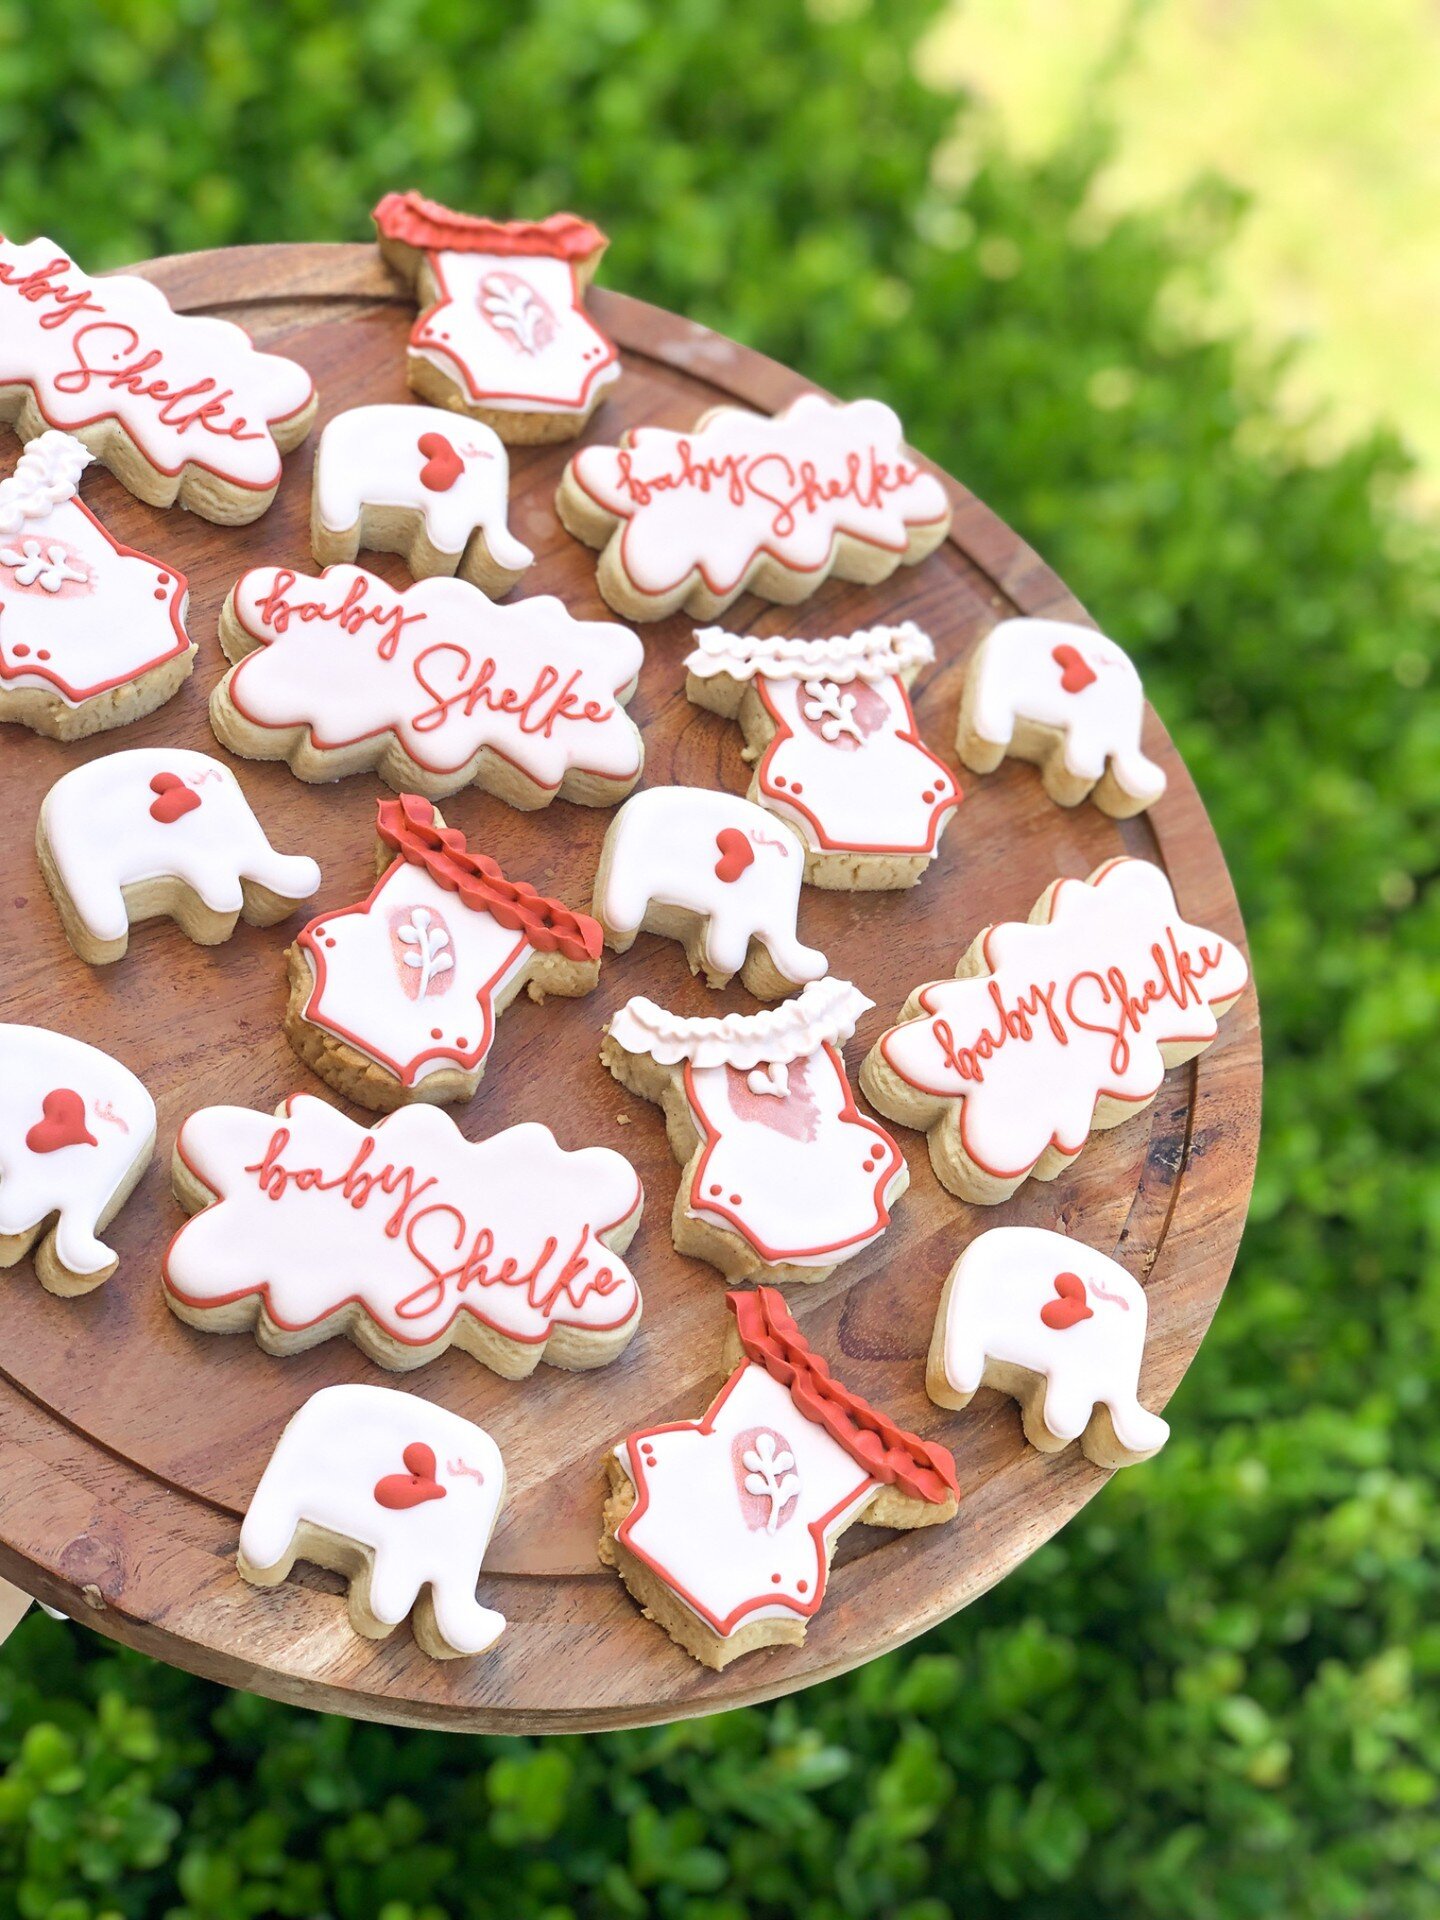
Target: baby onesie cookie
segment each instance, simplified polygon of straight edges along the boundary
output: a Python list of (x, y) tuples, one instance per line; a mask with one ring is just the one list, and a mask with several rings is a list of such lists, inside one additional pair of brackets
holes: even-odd
[(723, 1358), (731, 1376), (703, 1417), (631, 1432), (606, 1458), (611, 1491), (604, 1512), (600, 1559), (615, 1568), (643, 1611), (698, 1661), (717, 1670), (761, 1646), (802, 1644), (808, 1622), (824, 1601), (834, 1544), (852, 1522), (903, 1530), (948, 1522), (957, 1510), (958, 1485), (953, 1458), (944, 1448), (903, 1430), (833, 1377), (825, 1361), (808, 1346), (776, 1290), (728, 1294), (735, 1320)]
[(361, 548), (402, 554), (414, 577), (457, 574), (494, 598), (510, 590), (535, 557), (508, 529), (508, 457), (500, 439), (479, 421), (467, 425), (442, 409), (403, 405), (373, 405), (354, 408), (335, 416), (323, 430), (317, 449), (312, 496), (311, 545), (315, 560), (323, 566), (354, 561)]
[(1045, 891), (1026, 922), (1006, 922), (983, 929), (959, 964), (955, 978), (927, 984), (909, 995), (895, 1026), (882, 1035), (862, 1066), (861, 1087), (874, 1106), (889, 1119), (927, 1131), (932, 1162), (942, 1183), (966, 1201), (985, 1205), (1007, 1199), (1028, 1176), (1051, 1180), (1073, 1162), (1091, 1133), (1113, 1127), (1143, 1110), (1157, 1094), (1166, 1070), (1206, 1050), (1249, 978), (1246, 960), (1228, 939), (1182, 919), (1165, 872), (1144, 860), (1117, 857), (1083, 880), (1060, 878)]
[(36, 829), (37, 858), (72, 948), (92, 966), (123, 958), (130, 926), (163, 915), (174, 919), (189, 938), (205, 946), (229, 940), (241, 915), (251, 925), (268, 926), (286, 917), (319, 889), (321, 870), (309, 856), (281, 854), (272, 847), (233, 774), (213, 757), (182, 748), (118, 751), (73, 769), (53, 785), (42, 803)]
[(246, 525), (269, 508), (280, 482), (281, 456), (303, 441), (313, 422), (318, 398), (308, 372), (292, 360), (258, 350), (241, 327), (219, 318), (176, 314), (160, 289), (135, 275), (88, 276), (51, 240), (39, 238), (24, 246), (0, 237), (0, 417), (27, 440), (51, 427), (73, 432), (133, 495), (155, 507), (182, 506), (217, 524)]
[(382, 1640), (412, 1613), (414, 1637), (425, 1653), (437, 1659), (484, 1653), (506, 1627), (503, 1615), (477, 1602), (476, 1581), (506, 1490), (500, 1451), (486, 1430), (416, 1395), (367, 1384), (339, 1384), (314, 1392), (286, 1425), (251, 1500), (240, 1534), (237, 1570), (256, 1587), (283, 1584), (298, 1558), (339, 1572), (349, 1580), (349, 1615), (356, 1633)]
[(603, 844), (592, 906), (608, 944), (618, 952), (627, 952), (639, 932), (652, 932), (683, 943), (692, 972), (703, 973), (710, 987), (721, 988), (738, 972), (745, 987), (759, 999), (778, 999), (828, 972), (824, 954), (799, 942), (796, 923), (805, 862), (796, 834), (749, 800), (710, 789), (662, 786), (634, 795), (614, 816)]
[(324, 783), (374, 768), (391, 787), (441, 800), (473, 782), (519, 810), (542, 808), (557, 796), (584, 805), (609, 806), (632, 791), (643, 766), (643, 742), (625, 707), (635, 689), (644, 649), (636, 634), (613, 623), (575, 620), (557, 598), (542, 595), (499, 607), (464, 580), (437, 576), (398, 590), (357, 566), (328, 567), (318, 580), (278, 566), (253, 569), (240, 577), (221, 610), (220, 641), (233, 666), (211, 694), (210, 723), (221, 742), (243, 758), (285, 759), (301, 780)]
[(577, 435), (620, 372), (617, 349), (586, 312), (583, 297), (609, 241), (597, 228), (572, 213), (556, 213), (539, 222), (504, 222), (455, 212), (412, 192), (387, 194), (374, 210), (381, 255), (415, 292), (422, 309), (410, 335), (406, 369), (410, 387), (429, 401), (483, 422), (513, 444), (551, 443)]
[(623, 1156), (603, 1147), (564, 1151), (546, 1127), (526, 1122), (471, 1144), (439, 1108), (408, 1106), (365, 1128), (316, 1097), (297, 1093), (271, 1115), (239, 1107), (208, 1107), (189, 1116), (177, 1137), (172, 1170), (175, 1195), (192, 1216), (171, 1241), (161, 1269), (165, 1296), (176, 1317), (209, 1333), (252, 1331), (264, 1351), (288, 1356), (344, 1334), (377, 1364), (397, 1372), (419, 1368), (454, 1344), (506, 1379), (526, 1378), (540, 1362), (571, 1371), (603, 1366), (624, 1350), (639, 1323), (642, 1298), (622, 1255), (639, 1222), (644, 1197), (638, 1177)]
[(697, 648), (686, 658), (688, 700), (740, 723), (754, 770), (747, 796), (794, 827), (805, 847), (805, 879), (811, 885), (860, 891), (913, 886), (937, 854), (941, 837), (962, 797), (954, 776), (921, 740), (907, 690), (921, 668), (934, 662), (933, 644), (910, 622), (823, 639), (735, 634), (716, 628), (696, 631)]
[(1087, 627), (1051, 619), (1015, 618), (1001, 622), (983, 640), (968, 664), (957, 730), (957, 750), (964, 764), (980, 774), (993, 771), (1007, 754), (1039, 765), (1047, 793), (1060, 805), (1075, 806), (1089, 796), (1108, 815), (1125, 819), (1151, 806), (1165, 791), (1166, 775), (1141, 749), (1145, 707), (1143, 689), (1134, 665), (1115, 642)]
[(557, 512), (570, 533), (601, 552), (596, 579), (606, 601), (627, 618), (651, 621), (684, 610), (696, 618), (715, 619), (746, 590), (787, 605), (807, 598), (831, 575), (872, 586), (936, 550), (950, 530), (951, 509), (942, 484), (904, 448), (898, 416), (874, 399), (838, 404), (811, 392), (773, 418), (732, 407), (712, 408), (686, 433), (648, 425), (625, 432), (617, 446), (588, 445), (570, 458), (557, 498)]
[(807, 986), (797, 998), (752, 1015), (683, 1018), (638, 995), (612, 1015), (600, 1059), (623, 1086), (662, 1107), (672, 1148), (684, 1167), (671, 1216), (676, 1250), (714, 1264), (728, 1279), (760, 1279), (771, 1283), (821, 1281), (838, 1265), (874, 1242), (889, 1224), (891, 1204), (908, 1188), (907, 1164), (890, 1135), (858, 1113), (846, 1074), (842, 1047), (872, 1002), (849, 983), (829, 976)]
[(153, 1101), (138, 1077), (107, 1054), (67, 1035), (36, 1026), (0, 1025), (0, 1267), (11, 1267), (34, 1247), (36, 1276), (50, 1293), (65, 1296), (89, 1292), (115, 1273), (119, 1257), (97, 1237), (123, 1206), (148, 1165), (154, 1145), (156, 1113)]
[(92, 455), (79, 439), (53, 429), (28, 442), (12, 475), (0, 482), (0, 721), (16, 721), (52, 738), (71, 741), (136, 720), (169, 700), (191, 672), (196, 650), (184, 627), (189, 584), (176, 570), (119, 543), (78, 497), (78, 480)]
[(1112, 1469), (1152, 1457), (1170, 1436), (1168, 1424), (1139, 1404), (1138, 1387), (1147, 1331), (1148, 1305), (1145, 1289), (1116, 1261), (1062, 1234), (1034, 1227), (1001, 1227), (982, 1233), (956, 1262), (945, 1282), (927, 1363), (927, 1393), (942, 1408), (964, 1408), (983, 1384), (1019, 1400), (1027, 1440), (1040, 1451), (1058, 1452), (1077, 1438), (1085, 1455), (1097, 1465)]
[(320, 916), (303, 928), (287, 954), (291, 987), (284, 1028), (297, 1054), (336, 1091), (372, 1110), (388, 1111), (412, 1101), (439, 1103), (469, 1100), (483, 1077), (498, 1015), (526, 989), (534, 999), (583, 996), (598, 984), (602, 934), (596, 922), (525, 884), (507, 880), (493, 860), (468, 848), (463, 833), (446, 825), (428, 800), (406, 794), (377, 805), (379, 881), (364, 901)]

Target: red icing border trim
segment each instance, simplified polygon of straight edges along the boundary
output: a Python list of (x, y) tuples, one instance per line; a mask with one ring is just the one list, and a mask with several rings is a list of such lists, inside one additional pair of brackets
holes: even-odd
[(584, 260), (605, 250), (609, 239), (600, 229), (577, 215), (560, 211), (538, 222), (496, 220), (456, 212), (413, 191), (386, 193), (372, 212), (380, 236), (428, 252), (484, 253), (499, 256), (541, 256), (571, 261)]
[(745, 1354), (787, 1389), (799, 1413), (824, 1429), (876, 1480), (932, 1504), (941, 1505), (960, 1494), (954, 1460), (948, 1450), (906, 1431), (833, 1378), (826, 1362), (808, 1346), (777, 1289), (763, 1287), (751, 1292), (731, 1292), (726, 1295)]
[(602, 929), (594, 919), (544, 895), (526, 883), (508, 880), (494, 860), (469, 849), (460, 830), (435, 826), (435, 810), (430, 802), (416, 795), (404, 794), (393, 800), (381, 800), (377, 807), (377, 835), (383, 843), (408, 863), (423, 867), (437, 884), (456, 894), (469, 909), (487, 913), (502, 927), (522, 934), (528, 944), (538, 952), (556, 952), (573, 961), (597, 960), (602, 952)]

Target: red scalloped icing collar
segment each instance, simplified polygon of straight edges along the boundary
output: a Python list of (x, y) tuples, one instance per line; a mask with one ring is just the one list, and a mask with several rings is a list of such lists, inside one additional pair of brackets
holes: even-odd
[(506, 222), (456, 212), (413, 192), (385, 194), (372, 213), (380, 236), (422, 250), (435, 252), (480, 253), (502, 256), (544, 256), (573, 262), (601, 252), (608, 244), (607, 236), (591, 223), (572, 213), (556, 213), (539, 222), (514, 221)]
[(602, 948), (602, 929), (594, 919), (544, 895), (526, 883), (508, 880), (494, 860), (468, 849), (464, 836), (458, 829), (437, 827), (432, 803), (411, 793), (380, 801), (377, 807), (377, 833), (382, 842), (408, 863), (423, 867), (440, 886), (457, 894), (467, 908), (488, 913), (501, 927), (523, 934), (529, 945), (539, 952), (557, 952), (574, 961), (599, 959)]
[(745, 1354), (787, 1388), (798, 1412), (821, 1426), (876, 1480), (939, 1506), (959, 1495), (955, 1463), (949, 1451), (901, 1428), (833, 1378), (826, 1362), (809, 1347), (776, 1289), (763, 1287), (752, 1291), (726, 1294)]

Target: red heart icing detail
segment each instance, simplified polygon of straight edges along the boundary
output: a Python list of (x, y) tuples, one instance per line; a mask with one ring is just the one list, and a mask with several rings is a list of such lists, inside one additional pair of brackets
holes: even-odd
[(726, 884), (736, 881), (754, 861), (755, 855), (749, 839), (740, 829), (724, 828), (716, 836), (716, 847), (721, 856), (714, 869), (717, 878)]
[(1093, 1316), (1093, 1311), (1086, 1302), (1086, 1289), (1083, 1280), (1075, 1273), (1066, 1271), (1056, 1276), (1054, 1283), (1057, 1299), (1046, 1303), (1041, 1309), (1040, 1317), (1045, 1325), (1053, 1330), (1062, 1331)]
[(1052, 652), (1052, 660), (1062, 669), (1061, 689), (1069, 694), (1078, 694), (1095, 681), (1098, 677), (1075, 646), (1065, 643), (1055, 647)]
[(429, 491), (447, 492), (464, 473), (464, 463), (449, 440), (439, 432), (427, 432), (419, 437), (417, 444), (418, 450), (427, 460), (420, 474), (421, 485)]
[(26, 1146), (34, 1153), (49, 1153), (70, 1145), (98, 1143), (87, 1127), (85, 1102), (79, 1094), (69, 1088), (58, 1088), (46, 1094), (42, 1102), (42, 1119), (33, 1124), (26, 1135)]
[(405, 1446), (402, 1457), (406, 1472), (384, 1476), (375, 1485), (374, 1498), (381, 1506), (391, 1510), (404, 1510), (434, 1499), (445, 1497), (446, 1491), (436, 1480), (436, 1457), (433, 1449), (426, 1443), (416, 1442)]
[(175, 774), (163, 771), (152, 778), (149, 788), (158, 796), (149, 809), (151, 816), (159, 822), (169, 824), (202, 805), (200, 797)]

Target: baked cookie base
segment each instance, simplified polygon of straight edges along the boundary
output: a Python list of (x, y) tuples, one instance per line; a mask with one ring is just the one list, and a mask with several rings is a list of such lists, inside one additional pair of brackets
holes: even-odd
[(1111, 759), (1099, 781), (1072, 772), (1066, 762), (1067, 737), (1064, 730), (1017, 718), (1009, 743), (997, 743), (977, 732), (973, 717), (975, 675), (969, 674), (965, 682), (957, 726), (956, 749), (961, 762), (976, 774), (991, 774), (1008, 756), (1037, 766), (1047, 795), (1058, 805), (1072, 809), (1089, 798), (1110, 818), (1129, 819), (1146, 810), (1159, 796), (1137, 797), (1117, 783)]
[(0, 686), (0, 722), (16, 722), (41, 735), (69, 743), (137, 721), (170, 701), (190, 675), (198, 649), (194, 644), (130, 680), (74, 704), (45, 688)]
[(358, 521), (346, 529), (332, 529), (321, 520), (317, 486), (312, 498), (310, 541), (313, 558), (323, 567), (354, 562), (362, 549), (400, 554), (414, 579), (437, 576), (459, 576), (496, 600), (516, 586), (524, 571), (503, 568), (493, 559), (483, 529), (476, 529), (460, 553), (448, 553), (430, 540), (422, 510), (388, 505), (365, 505)]
[[(96, 1290), (118, 1270), (118, 1257), (93, 1273), (77, 1273), (61, 1264), (55, 1249), (56, 1235), (48, 1219), (18, 1234), (0, 1234), (0, 1270), (15, 1266), (33, 1247), (35, 1272), (42, 1286), (53, 1295), (66, 1298), (80, 1296)], [(100, 1235), (121, 1210), (149, 1166), (156, 1142), (153, 1129), (95, 1224), (95, 1232)]]

